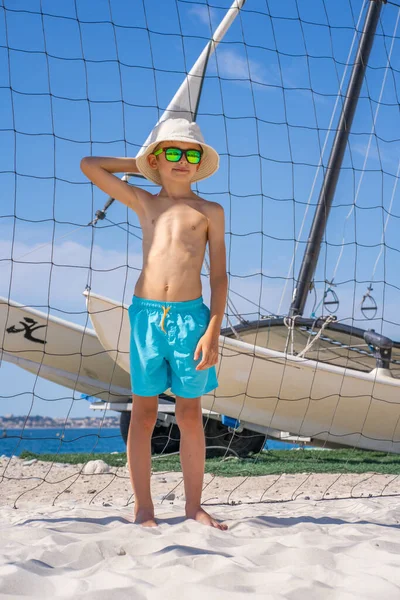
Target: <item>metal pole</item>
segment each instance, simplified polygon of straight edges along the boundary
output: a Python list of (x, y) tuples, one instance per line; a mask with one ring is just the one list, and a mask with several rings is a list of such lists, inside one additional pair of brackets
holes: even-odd
[(359, 44), (337, 130), (333, 144), (313, 221), (299, 274), (290, 309), (290, 316), (302, 315), (318, 261), (322, 239), (333, 200), (343, 158), (364, 77), (365, 72), (373, 42), (382, 6), (387, 0), (370, 0), (369, 6)]

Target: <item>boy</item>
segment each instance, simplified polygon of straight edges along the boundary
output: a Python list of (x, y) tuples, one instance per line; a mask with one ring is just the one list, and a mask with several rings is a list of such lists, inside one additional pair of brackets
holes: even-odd
[[(186, 517), (225, 531), (227, 526), (219, 523), (201, 508), (201, 494), (204, 474), (205, 444), (200, 396), (218, 387), (215, 366), (218, 360), (218, 340), (227, 297), (227, 286), (224, 211), (220, 204), (202, 199), (191, 190), (191, 183), (210, 176), (219, 168), (219, 156), (213, 148), (206, 144), (197, 124), (182, 118), (169, 118), (157, 125), (149, 137), (148, 144), (135, 159), (129, 158), (86, 157), (81, 160), (81, 169), (92, 182), (109, 195), (125, 204), (137, 213), (143, 233), (143, 269), (137, 281), (129, 312), (131, 328), (130, 359), (132, 391), (132, 412), (127, 444), (128, 461), (135, 498), (135, 522), (144, 526), (156, 526), (150, 488), (151, 462), (151, 438), (157, 417), (158, 395), (170, 387), (176, 398), (176, 420), (181, 432), (180, 456), (184, 480)], [(161, 186), (160, 193), (153, 195), (142, 189), (128, 185), (112, 174), (116, 172), (139, 173)], [(211, 309), (203, 303), (200, 273), (208, 239), (210, 256)]]

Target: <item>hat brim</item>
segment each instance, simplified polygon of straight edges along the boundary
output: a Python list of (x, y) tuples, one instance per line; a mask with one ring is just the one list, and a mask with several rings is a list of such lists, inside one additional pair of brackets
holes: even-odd
[(163, 141), (177, 141), (195, 143), (202, 146), (203, 153), (199, 168), (192, 180), (192, 182), (199, 181), (209, 177), (217, 171), (219, 167), (219, 155), (214, 148), (203, 142), (194, 142), (193, 138), (183, 136), (175, 137), (172, 135), (166, 140), (158, 140), (152, 143), (143, 151), (143, 148), (136, 157), (136, 165), (140, 173), (145, 177), (158, 185), (162, 185), (159, 171), (151, 168), (148, 162), (147, 158), (153, 151), (157, 145)]

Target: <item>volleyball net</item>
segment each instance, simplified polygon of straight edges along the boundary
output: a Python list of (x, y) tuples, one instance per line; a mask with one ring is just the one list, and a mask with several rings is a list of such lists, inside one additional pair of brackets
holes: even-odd
[[(88, 474), (103, 481), (95, 495), (105, 501), (114, 483), (130, 489), (125, 463), (105, 473), (86, 472), (84, 463), (68, 467), (68, 476), (60, 477), (58, 461), (75, 446), (64, 441), (64, 433), (77, 416), (87, 415), (87, 397), (96, 402), (103, 419), (114, 409), (129, 421), (130, 386), (127, 311), (142, 264), (142, 231), (136, 214), (92, 185), (79, 169), (83, 156), (136, 156), (157, 122), (169, 115), (185, 115), (198, 121), (207, 143), (220, 153), (220, 168), (212, 177), (191, 186), (199, 196), (224, 206), (229, 290), (220, 340), (219, 387), (203, 398), (204, 424), (209, 454), (226, 466), (239, 459), (241, 479), (226, 484), (227, 501), (292, 499), (312, 488), (319, 497), (399, 493), (400, 486), (393, 457), (400, 452), (400, 383), (399, 256), (400, 90), (399, 7), (393, 1), (383, 4), (303, 318), (297, 320), (288, 316), (310, 230), (371, 0), (318, 2), (264, 0), (164, 1), (155, 5), (149, 0), (96, 2), (96, 8), (78, 0), (64, 5), (23, 1), (2, 3), (0, 10), (1, 185), (0, 222), (0, 400), (4, 414), (25, 415), (22, 430), (4, 429), (1, 485), (7, 498), (35, 497), (42, 490), (55, 501)], [(54, 458), (29, 477), (14, 458), (26, 448), (26, 423), (37, 413), (64, 417), (62, 435), (47, 434), (57, 442)], [(179, 430), (169, 417), (158, 424), (153, 462), (158, 465), (179, 453)], [(287, 454), (286, 465), (273, 466), (275, 441), (330, 451), (314, 453), (312, 473), (294, 473), (305, 460), (303, 450)], [(368, 450), (375, 452), (374, 472), (350, 478)], [(155, 194), (160, 189), (145, 178), (123, 173), (124, 180)], [(101, 425), (86, 446), (93, 461), (107, 429)], [(210, 303), (210, 266), (207, 252), (201, 275), (206, 304)], [(204, 498), (212, 501), (217, 475), (206, 473)], [(318, 490), (318, 472), (330, 473), (330, 484)], [(253, 474), (259, 477), (256, 495), (246, 496)], [(167, 467), (172, 490), (183, 485)], [(335, 448), (347, 451), (336, 464)], [(228, 466), (221, 474), (239, 474)]]

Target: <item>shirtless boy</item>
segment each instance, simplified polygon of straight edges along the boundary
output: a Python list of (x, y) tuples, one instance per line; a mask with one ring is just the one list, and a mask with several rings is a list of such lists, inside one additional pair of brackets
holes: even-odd
[[(218, 342), (227, 296), (227, 286), (224, 211), (220, 204), (204, 200), (191, 190), (191, 183), (210, 176), (219, 168), (219, 157), (216, 151), (205, 143), (197, 124), (181, 118), (171, 118), (160, 123), (153, 131), (146, 146), (136, 158), (86, 157), (81, 160), (81, 170), (98, 187), (136, 212), (143, 232), (143, 269), (137, 281), (129, 311), (131, 330), (130, 357), (132, 392), (132, 411), (127, 443), (127, 454), (131, 480), (135, 496), (134, 522), (146, 526), (156, 526), (150, 486), (151, 466), (151, 437), (157, 419), (158, 395), (170, 387), (176, 398), (176, 418), (180, 431), (180, 457), (184, 480), (186, 517), (225, 531), (228, 527), (214, 519), (200, 506), (204, 474), (205, 444), (200, 396), (218, 387), (215, 365), (218, 360)], [(162, 187), (156, 195), (122, 181), (112, 173), (140, 173)], [(200, 276), (207, 240), (209, 244), (211, 301), (209, 309), (203, 302)]]

